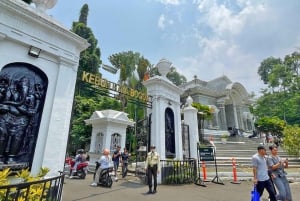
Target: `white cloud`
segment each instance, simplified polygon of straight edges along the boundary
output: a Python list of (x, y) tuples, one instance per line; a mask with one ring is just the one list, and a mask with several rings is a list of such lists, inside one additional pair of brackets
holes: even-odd
[[(190, 80), (195, 76), (206, 81), (216, 78), (225, 74), (234, 82), (241, 82), (249, 92), (253, 91), (258, 92), (263, 85), (257, 73), (257, 69), (261, 61), (270, 56), (283, 58), (294, 51), (300, 51), (300, 27), (298, 23), (300, 19), (300, 0), (289, 1), (275, 0), (160, 0), (132, 1), (137, 3), (123, 9), (127, 2), (122, 2), (122, 6), (116, 7), (112, 1), (99, 1), (89, 0), (91, 5), (89, 25), (101, 42), (102, 59), (107, 58), (110, 54), (124, 50), (131, 49), (138, 51), (155, 63), (162, 57), (169, 59), (178, 70)], [(77, 8), (70, 9), (65, 1), (59, 1), (54, 10), (60, 6), (59, 18), (63, 21), (67, 21), (65, 8), (68, 7), (72, 12), (71, 16), (77, 16), (83, 1), (88, 0), (79, 0), (75, 3)], [(111, 8), (115, 9), (116, 15), (111, 15)], [(110, 26), (121, 21), (120, 26)], [(99, 7), (104, 8), (102, 12), (97, 12)], [(110, 14), (111, 18), (104, 18)]]
[(227, 3), (235, 1), (197, 0), (197, 7), (200, 14), (197, 20), (198, 24), (195, 38), (199, 47), (198, 51), (191, 56), (187, 56), (177, 59), (178, 63), (177, 66), (182, 66), (182, 72), (188, 79), (192, 79), (194, 75), (201, 79), (208, 81), (224, 74), (228, 76), (233, 82), (239, 82), (244, 85), (249, 92), (253, 91), (257, 93), (265, 86), (257, 73), (258, 66), (262, 60), (270, 56), (277, 56), (283, 58), (285, 55), (297, 50), (296, 47), (300, 47), (299, 36), (300, 27), (295, 26), (300, 17), (295, 8), (291, 5), (286, 5), (286, 8), (282, 8), (282, 3), (279, 1), (237, 0), (235, 5)]
[(166, 16), (163, 14), (161, 14), (158, 20), (158, 27), (162, 30), (164, 30), (166, 26), (167, 25), (171, 25), (175, 22), (171, 19), (166, 19)]
[(179, 5), (184, 2), (186, 1), (184, 0), (157, 0), (163, 4), (168, 5)]
[(160, 29), (164, 29), (165, 27), (165, 17), (162, 13), (162, 16), (161, 14), (158, 20), (158, 26)]

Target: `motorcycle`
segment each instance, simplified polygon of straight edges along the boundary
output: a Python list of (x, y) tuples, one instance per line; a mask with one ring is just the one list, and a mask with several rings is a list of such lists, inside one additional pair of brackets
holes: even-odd
[[(109, 187), (110, 189), (111, 185), (112, 187), (113, 181), (111, 176), (113, 171), (113, 167), (109, 167), (109, 168), (102, 169), (100, 173), (99, 180), (100, 181), (95, 181), (98, 183), (96, 184), (100, 186)], [(94, 178), (95, 180), (95, 176), (97, 171), (100, 166), (100, 163), (98, 162), (96, 162), (96, 166), (94, 176)]]
[(72, 172), (74, 168), (75, 162), (76, 162), (74, 158), (69, 157), (65, 159), (65, 163), (69, 165), (70, 167), (70, 169), (69, 174), (71, 179), (71, 175), (73, 177), (79, 177), (81, 179), (85, 179), (86, 175), (87, 175), (88, 167), (88, 161), (84, 161), (79, 163), (77, 166), (76, 171), (72, 173)]

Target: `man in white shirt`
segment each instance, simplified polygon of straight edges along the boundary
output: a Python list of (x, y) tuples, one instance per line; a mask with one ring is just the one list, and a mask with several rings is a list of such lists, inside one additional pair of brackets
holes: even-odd
[(99, 181), (101, 171), (106, 168), (112, 167), (112, 160), (110, 155), (110, 151), (108, 149), (104, 149), (103, 151), (103, 155), (101, 156), (99, 160), (100, 166), (97, 170), (94, 181), (91, 185), (92, 186), (97, 186), (97, 182)]

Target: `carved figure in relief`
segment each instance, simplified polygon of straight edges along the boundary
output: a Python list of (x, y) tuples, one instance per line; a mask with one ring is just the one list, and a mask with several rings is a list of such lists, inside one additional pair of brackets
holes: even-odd
[[(39, 107), (41, 95), (41, 89), (39, 84), (31, 85), (29, 77), (23, 76), (18, 79), (8, 79), (8, 76), (2, 76), (0, 79), (0, 134), (0, 148), (0, 163), (8, 163), (8, 164), (17, 162), (17, 157), (23, 146), (26, 135), (29, 133), (29, 127), (34, 128), (33, 124), (34, 122), (34, 116), (37, 112)], [(25, 153), (29, 150), (23, 150)], [(35, 86), (32, 90), (31, 86)], [(27, 146), (31, 145), (29, 143)]]

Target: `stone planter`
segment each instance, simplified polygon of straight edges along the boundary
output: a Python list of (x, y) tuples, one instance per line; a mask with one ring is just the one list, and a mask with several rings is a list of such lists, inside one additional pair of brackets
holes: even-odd
[(32, 2), (37, 6), (35, 7), (42, 11), (44, 11), (48, 9), (53, 8), (57, 2), (57, 0), (32, 0)]
[(228, 143), (227, 142), (227, 138), (221, 138), (221, 142), (224, 144)]
[(172, 63), (169, 61), (165, 59), (161, 59), (157, 64), (158, 65), (156, 65), (160, 74), (164, 77), (166, 77), (167, 73), (171, 70), (170, 69)]

